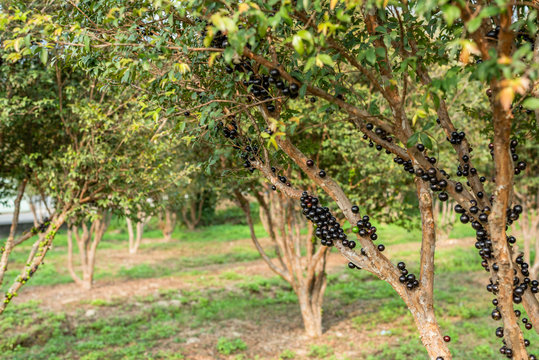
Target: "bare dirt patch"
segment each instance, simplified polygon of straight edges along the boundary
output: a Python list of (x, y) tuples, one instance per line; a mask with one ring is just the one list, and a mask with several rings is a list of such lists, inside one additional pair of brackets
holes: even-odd
[[(121, 298), (153, 295), (161, 291), (173, 289), (194, 289), (204, 287), (213, 282), (222, 286), (229, 286), (236, 282), (219, 276), (226, 272), (236, 272), (245, 276), (260, 276), (267, 277), (276, 276), (262, 260), (245, 262), (220, 264), (185, 269), (187, 271), (200, 270), (204, 274), (194, 275), (187, 273), (181, 276), (125, 280), (97, 280), (91, 290), (83, 290), (73, 283), (50, 286), (28, 286), (13, 302), (21, 303), (31, 300), (40, 300), (42, 308), (71, 312), (75, 307), (86, 306), (94, 300), (114, 301)], [(128, 254), (127, 250), (107, 249), (101, 251), (97, 258), (100, 263), (128, 267), (138, 264), (156, 264), (176, 256), (192, 256), (204, 254), (204, 247), (188, 248), (182, 247), (167, 249), (142, 249), (136, 254)], [(328, 258), (327, 268), (329, 273), (334, 273), (346, 266), (347, 262), (343, 257), (336, 253), (331, 253)], [(473, 238), (446, 240), (437, 244), (437, 248), (447, 248), (473, 246)], [(420, 243), (405, 243), (388, 246), (389, 253), (405, 250), (420, 250)], [(213, 246), (212, 252), (224, 252), (236, 246), (250, 243), (250, 239), (245, 239), (223, 243), (218, 250)], [(270, 246), (269, 239), (261, 239), (263, 246)], [(146, 242), (154, 241), (147, 238)]]

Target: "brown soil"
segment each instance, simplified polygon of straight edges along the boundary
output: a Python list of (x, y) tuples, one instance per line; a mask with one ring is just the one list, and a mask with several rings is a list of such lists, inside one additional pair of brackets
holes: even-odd
[[(93, 289), (86, 291), (81, 289), (73, 283), (53, 286), (35, 286), (26, 288), (14, 301), (20, 303), (32, 300), (39, 300), (42, 308), (54, 311), (61, 311), (72, 314), (83, 309), (88, 317), (106, 316), (114, 311), (114, 307), (98, 307), (91, 301), (100, 300), (119, 303), (128, 298), (138, 306), (145, 304), (136, 302), (136, 297), (156, 295), (163, 291), (213, 287), (209, 283), (216, 287), (234, 288), (235, 280), (229, 280), (221, 275), (226, 272), (233, 272), (249, 277), (257, 275), (267, 277), (275, 276), (262, 260), (255, 261), (206, 266), (198, 269), (190, 268), (186, 270), (201, 270), (201, 274), (162, 278), (154, 278), (123, 281), (96, 281)], [(185, 358), (194, 360), (235, 359), (233, 355), (227, 357), (220, 354), (215, 349), (219, 337), (241, 337), (246, 343), (248, 349), (245, 353), (248, 359), (258, 356), (258, 359), (276, 359), (285, 350), (292, 350), (296, 355), (294, 359), (311, 359), (312, 346), (320, 343), (315, 339), (309, 339), (304, 334), (301, 318), (298, 311), (293, 313), (273, 314), (264, 314), (259, 318), (212, 323), (207, 329), (184, 329), (177, 335), (185, 341), (179, 343), (166, 339), (158, 347), (170, 351), (181, 351)], [(414, 327), (408, 323), (400, 321), (396, 324), (367, 324), (358, 330), (351, 319), (355, 316), (368, 312), (378, 304), (362, 302), (361, 307), (353, 304), (337, 313), (325, 313), (323, 343), (330, 346), (340, 359), (366, 359), (368, 354), (380, 352), (389, 344), (397, 345), (399, 341), (399, 335), (391, 330), (405, 327), (413, 331)], [(175, 256), (190, 256), (205, 250), (199, 248), (180, 247), (169, 249), (143, 249), (133, 256), (122, 250), (105, 250), (99, 256), (99, 261), (104, 264), (114, 263), (129, 266), (142, 263), (157, 263)], [(337, 253), (331, 253), (328, 260), (328, 273), (334, 273), (346, 266), (346, 260)], [(440, 242), (437, 248), (468, 247), (473, 244), (473, 238), (453, 239)], [(419, 251), (420, 243), (395, 244), (388, 248), (387, 253), (405, 250)], [(250, 240), (240, 240), (227, 243), (221, 246), (231, 248)], [(268, 245), (268, 239), (262, 239), (263, 244)]]
[[(43, 308), (54, 310), (70, 311), (76, 307), (80, 308), (81, 303), (86, 304), (96, 300), (112, 301), (119, 298), (128, 297), (145, 296), (155, 294), (162, 290), (207, 287), (208, 281), (198, 281), (202, 276), (218, 278), (221, 286), (232, 285), (234, 281), (223, 279), (219, 277), (222, 273), (231, 271), (250, 276), (257, 275), (267, 277), (275, 275), (262, 259), (254, 261), (205, 266), (201, 268), (190, 268), (185, 270), (201, 270), (206, 272), (210, 275), (195, 275), (187, 274), (180, 277), (164, 277), (128, 280), (96, 281), (92, 289), (88, 290), (83, 290), (74, 283), (62, 284), (51, 286), (30, 286), (24, 289), (19, 296), (15, 298), (14, 303), (21, 303), (31, 300), (39, 300)], [(127, 267), (143, 263), (157, 263), (176, 256), (190, 256), (205, 250), (203, 248), (191, 249), (182, 247), (163, 250), (159, 249), (141, 250), (135, 254), (128, 254), (122, 250), (107, 250), (100, 253), (98, 257), (100, 264), (113, 264)], [(328, 258), (327, 273), (333, 273), (341, 269), (347, 262), (343, 257), (332, 252)], [(462, 239), (451, 239), (438, 243), (437, 248), (448, 248), (473, 245), (473, 238), (464, 238)], [(404, 250), (415, 250), (419, 251), (420, 243), (404, 243), (393, 245), (386, 250), (388, 254)], [(239, 240), (226, 243), (223, 247), (232, 248), (248, 240)], [(269, 239), (261, 239), (262, 246), (268, 245)], [(155, 241), (149, 239), (145, 242)], [(213, 248), (214, 252), (220, 250)]]

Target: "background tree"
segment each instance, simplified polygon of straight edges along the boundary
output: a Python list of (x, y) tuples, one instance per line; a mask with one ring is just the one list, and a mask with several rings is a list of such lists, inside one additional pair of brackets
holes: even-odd
[[(94, 219), (90, 220), (90, 224), (87, 223), (87, 219), (80, 220), (80, 224), (68, 224), (67, 236), (68, 250), (68, 271), (74, 282), (86, 290), (91, 289), (92, 285), (95, 265), (97, 248), (105, 233), (110, 222), (111, 215), (107, 210), (97, 212)], [(73, 259), (73, 237), (75, 237), (80, 259), (80, 266), (82, 273), (82, 278), (77, 275), (74, 268)]]
[[(144, 228), (151, 219), (151, 215), (148, 214), (143, 211), (136, 209), (133, 216), (130, 212), (127, 212), (125, 219), (126, 219), (128, 235), (128, 248), (130, 254), (136, 254), (140, 246), (142, 239)], [(134, 221), (131, 217), (134, 216)], [(133, 220), (135, 224), (133, 227)]]

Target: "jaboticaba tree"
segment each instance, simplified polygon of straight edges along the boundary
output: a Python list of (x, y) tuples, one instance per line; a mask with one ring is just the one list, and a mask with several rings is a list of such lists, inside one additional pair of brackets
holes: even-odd
[[(163, 135), (160, 125), (174, 123), (187, 142), (196, 141), (237, 149), (238, 165), (267, 180), (278, 194), (300, 201), (323, 242), (336, 247), (347, 261), (389, 283), (409, 308), (430, 359), (452, 359), (445, 336), (436, 320), (433, 297), (436, 232), (433, 198), (453, 202), (460, 221), (474, 229), (477, 235), (478, 261), (488, 272), (484, 286), (495, 296), (492, 335), (502, 335), (501, 355), (521, 360), (536, 359), (524, 334), (539, 329), (539, 304), (527, 261), (522, 259), (512, 224), (525, 214), (515, 199), (514, 176), (527, 173), (533, 160), (516, 153), (517, 148), (537, 141), (539, 52), (535, 2), (410, 1), (406, 2), (310, 1), (287, 2), (245, 1), (175, 3), (143, 1), (118, 4), (119, 11), (102, 11), (111, 4), (104, 0), (82, 2), (77, 5), (48, 5), (25, 18), (25, 3), (2, 12), (10, 37), (3, 40), (10, 52), (9, 61), (17, 61), (24, 55), (53, 48), (110, 84), (135, 88), (142, 95), (138, 99), (157, 124), (157, 135)], [(394, 193), (414, 193), (423, 230), (418, 276), (408, 273), (405, 265), (387, 258), (372, 225), (380, 215), (371, 211), (370, 197), (382, 202), (387, 187)], [(346, 157), (339, 168), (325, 160), (336, 141), (358, 149), (367, 142), (360, 155)], [(369, 167), (379, 179), (372, 187), (349, 186), (355, 172)], [(390, 165), (383, 175), (374, 170), (388, 158)], [(327, 136), (343, 125), (355, 131)], [(216, 140), (212, 128), (217, 127), (227, 137)], [(21, 41), (28, 36), (40, 39), (33, 44)], [(284, 174), (284, 168), (293, 168), (295, 176)], [(519, 303), (525, 311), (516, 313), (514, 303)], [(393, 169), (395, 163), (405, 171)], [(410, 202), (402, 196), (400, 203)]]

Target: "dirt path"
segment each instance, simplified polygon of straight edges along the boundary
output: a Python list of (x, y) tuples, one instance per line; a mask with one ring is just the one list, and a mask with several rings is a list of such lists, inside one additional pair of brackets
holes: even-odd
[[(50, 286), (30, 286), (24, 289), (14, 302), (21, 303), (31, 300), (39, 300), (42, 307), (50, 310), (71, 312), (82, 307), (91, 307), (90, 303), (95, 300), (113, 301), (121, 298), (153, 295), (160, 291), (229, 286), (235, 281), (222, 276), (226, 272), (235, 272), (244, 276), (256, 276), (270, 277), (275, 275), (261, 259), (254, 261), (186, 268), (187, 274), (180, 276), (108, 281), (96, 281), (92, 290), (83, 290), (73, 283)], [(127, 267), (143, 263), (158, 263), (174, 256), (188, 256), (196, 254), (193, 249), (179, 247), (171, 249), (164, 249), (141, 250), (136, 254), (127, 256), (125, 250), (106, 250), (100, 255), (99, 262), (120, 264)], [(328, 259), (328, 273), (334, 273), (346, 266), (347, 262), (340, 254), (331, 253)], [(437, 248), (468, 247), (473, 245), (474, 238), (464, 238), (462, 239), (451, 239), (438, 243)], [(415, 242), (392, 245), (386, 251), (389, 256), (393, 253), (405, 250), (419, 251), (420, 243)], [(222, 244), (224, 248), (231, 248), (250, 240), (239, 240)], [(262, 239), (263, 245), (268, 245), (270, 240)], [(194, 271), (199, 271), (203, 274), (190, 274)], [(199, 248), (196, 252), (205, 250)]]

